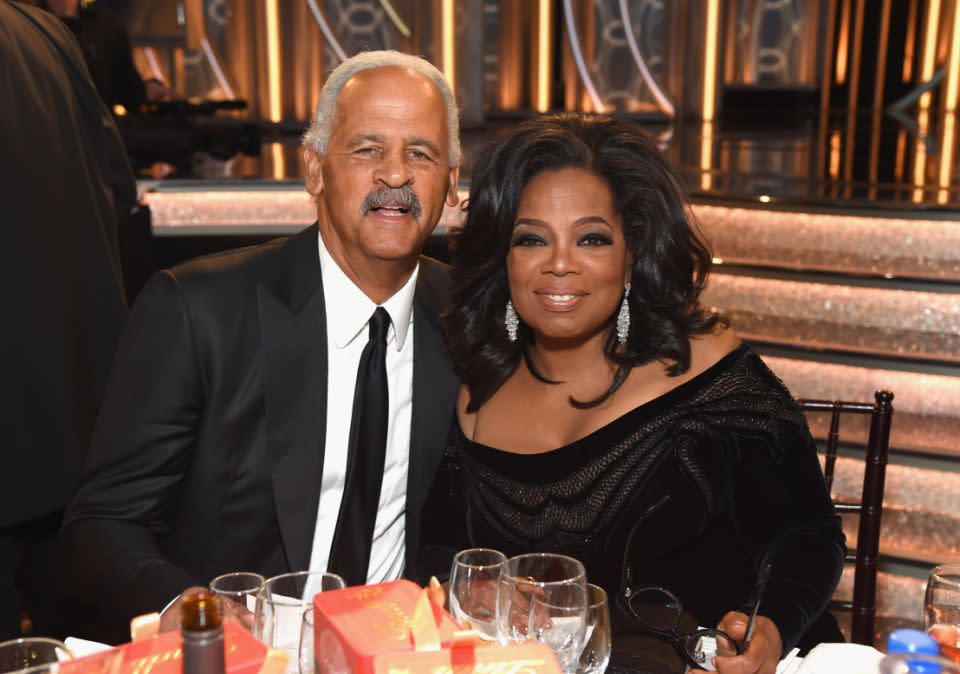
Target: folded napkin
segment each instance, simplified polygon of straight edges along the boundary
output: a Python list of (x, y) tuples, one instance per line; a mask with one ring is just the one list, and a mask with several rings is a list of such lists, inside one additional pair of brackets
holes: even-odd
[(80, 658), (114, 648), (109, 645), (74, 637), (67, 637), (64, 643), (73, 655), (74, 658)]
[(797, 670), (797, 674), (876, 674), (880, 662), (884, 656), (881, 652), (871, 647), (857, 644), (835, 643), (829, 643), (816, 646), (804, 657), (801, 665)]

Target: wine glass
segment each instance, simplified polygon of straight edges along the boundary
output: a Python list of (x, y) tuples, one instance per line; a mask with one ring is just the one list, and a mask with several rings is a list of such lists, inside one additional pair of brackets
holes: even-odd
[(929, 576), (924, 601), (924, 616), (926, 632), (938, 643), (942, 655), (960, 665), (960, 565), (942, 565), (934, 568)]
[(313, 623), (314, 610), (312, 606), (303, 612), (302, 624), (299, 648), (299, 674), (314, 674), (315, 668), (314, 637), (314, 621)]
[(243, 614), (243, 610), (249, 611), (251, 616), (256, 608), (256, 602), (257, 596), (265, 581), (262, 575), (250, 572), (235, 572), (218, 576), (210, 581), (209, 588), (212, 593), (224, 600), (229, 600), (241, 608), (240, 614)]
[(72, 653), (61, 641), (45, 638), (23, 638), (0, 643), (0, 673), (15, 672), (23, 670), (29, 670), (33, 673), (48, 672), (54, 672), (58, 670), (58, 662), (72, 658)]
[(312, 605), (315, 593), (344, 588), (346, 584), (342, 577), (332, 573), (314, 572), (296, 572), (280, 575), (266, 580), (257, 597), (253, 634), (268, 646), (286, 651), (289, 656), (287, 674), (298, 674), (300, 665), (299, 660), (303, 615)]
[(577, 672), (581, 674), (602, 674), (606, 669), (610, 659), (612, 646), (609, 607), (606, 592), (599, 586), (592, 584), (587, 585), (587, 609), (583, 649), (580, 653)]
[(583, 641), (587, 608), (586, 574), (583, 565), (577, 560), (563, 555), (548, 553), (534, 553), (513, 557), (504, 563), (498, 591), (497, 610), (498, 635), (502, 644), (532, 641), (540, 641), (551, 647), (565, 673), (572, 674), (577, 671), (577, 663)]
[(507, 558), (499, 551), (482, 548), (475, 548), (458, 552), (453, 561), (450, 578), (450, 607), (452, 616), (461, 624), (466, 621), (484, 638), (492, 641), (497, 639), (496, 607), (497, 601), (497, 588), (500, 578), (502, 566)]
[(546, 645), (554, 652), (564, 672), (577, 672), (579, 656), (583, 647), (586, 628), (587, 594), (583, 588), (574, 583), (550, 590), (548, 599), (534, 595), (531, 600), (528, 627), (528, 637)]

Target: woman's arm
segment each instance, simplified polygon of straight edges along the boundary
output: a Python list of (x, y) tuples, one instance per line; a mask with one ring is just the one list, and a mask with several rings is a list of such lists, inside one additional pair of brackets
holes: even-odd
[[(844, 538), (840, 520), (836, 514), (825, 484), (814, 443), (802, 420), (795, 424), (781, 421), (780, 446), (771, 448), (769, 439), (741, 438), (731, 465), (729, 494), (734, 523), (757, 568), (770, 562), (771, 576), (758, 613), (771, 619), (780, 632), (784, 650), (789, 650), (826, 608), (839, 580), (845, 556)], [(792, 406), (793, 400), (784, 403)]]

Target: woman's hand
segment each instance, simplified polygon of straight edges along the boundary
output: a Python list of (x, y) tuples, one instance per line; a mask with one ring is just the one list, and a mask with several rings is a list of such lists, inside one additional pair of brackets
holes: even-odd
[[(722, 674), (774, 674), (782, 652), (782, 640), (776, 625), (769, 619), (763, 616), (756, 616), (753, 634), (743, 654), (738, 656), (734, 654), (719, 654), (713, 659), (716, 670)], [(717, 627), (739, 643), (745, 638), (748, 616), (740, 612), (729, 612), (722, 618)]]

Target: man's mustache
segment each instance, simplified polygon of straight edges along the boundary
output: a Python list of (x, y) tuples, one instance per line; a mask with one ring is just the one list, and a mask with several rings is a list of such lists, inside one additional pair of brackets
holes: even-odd
[(366, 215), (371, 209), (382, 208), (387, 206), (404, 208), (412, 212), (414, 218), (419, 218), (421, 213), (421, 206), (417, 195), (408, 184), (398, 188), (382, 187), (377, 189), (366, 196), (362, 204), (362, 214)]

